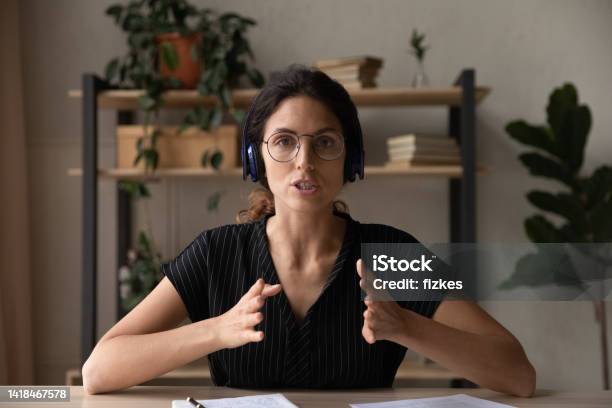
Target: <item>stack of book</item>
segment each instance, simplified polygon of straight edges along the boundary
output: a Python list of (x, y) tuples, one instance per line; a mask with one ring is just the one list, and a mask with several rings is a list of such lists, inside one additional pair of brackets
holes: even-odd
[(348, 89), (359, 89), (376, 87), (376, 79), (379, 70), (383, 64), (383, 60), (379, 58), (370, 56), (357, 56), (353, 57), (348, 57), (331, 59), (319, 60), (314, 63), (314, 67), (325, 73)]
[(454, 138), (441, 136), (406, 134), (393, 137), (387, 139), (387, 144), (389, 160), (386, 165), (392, 167), (403, 167), (407, 168), (413, 165), (457, 165), (461, 164), (461, 156), (459, 146)]

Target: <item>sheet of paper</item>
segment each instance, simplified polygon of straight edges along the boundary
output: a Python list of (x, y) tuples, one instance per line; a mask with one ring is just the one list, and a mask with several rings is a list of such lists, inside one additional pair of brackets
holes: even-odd
[(470, 396), (463, 394), (457, 394), (451, 396), (411, 399), (392, 401), (373, 403), (369, 403), (349, 404), (354, 408), (516, 408), (512, 406)]
[[(208, 408), (299, 408), (289, 401), (284, 395), (278, 393), (276, 394), (272, 394), (248, 396), (231, 398), (227, 398), (204, 400), (195, 400)], [(172, 400), (172, 408), (194, 408), (194, 406), (185, 400)]]

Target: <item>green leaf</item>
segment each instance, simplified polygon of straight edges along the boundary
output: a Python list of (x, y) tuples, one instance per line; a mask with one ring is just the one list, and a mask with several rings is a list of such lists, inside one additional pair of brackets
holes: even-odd
[(136, 156), (133, 163), (134, 166), (137, 166), (140, 161), (144, 156), (144, 151), (140, 151)]
[(520, 143), (538, 148), (558, 157), (563, 158), (557, 150), (552, 136), (547, 128), (542, 126), (533, 126), (528, 124), (522, 120), (517, 120), (507, 124), (505, 130), (512, 138)]
[(210, 211), (217, 210), (219, 205), (220, 200), (223, 193), (221, 192), (214, 192), (208, 199), (207, 205), (208, 211)]
[(143, 30), (145, 26), (145, 21), (144, 17), (138, 14), (133, 14), (129, 13), (125, 18), (122, 25), (122, 29), (127, 32), (131, 32)]
[(532, 242), (539, 243), (553, 243), (564, 242), (564, 238), (558, 228), (556, 227), (542, 215), (535, 215), (526, 219), (524, 223), (525, 230)]
[(519, 158), (524, 165), (529, 169), (530, 174), (537, 176), (551, 178), (562, 182), (573, 189), (575, 184), (571, 174), (558, 162), (537, 153), (524, 153), (518, 156)]
[(151, 196), (149, 191), (144, 183), (136, 181), (128, 180), (121, 180), (119, 183), (119, 188), (129, 194), (132, 199), (148, 198)]
[(577, 105), (578, 98), (576, 88), (570, 83), (566, 83), (563, 87), (557, 88), (553, 90), (549, 97), (549, 102), (547, 108), (547, 120), (555, 135), (558, 135), (563, 126), (564, 121), (568, 111), (573, 110)]
[(142, 152), (143, 148), (144, 137), (140, 137), (137, 139), (136, 146), (137, 152)]
[(172, 71), (173, 71), (178, 67), (179, 63), (179, 57), (173, 44), (167, 42), (163, 42), (160, 47), (163, 60), (167, 67)]
[(116, 4), (110, 6), (106, 9), (105, 14), (114, 18), (115, 23), (119, 23), (124, 7), (120, 5)]
[(185, 122), (183, 122), (179, 127), (179, 134), (183, 134), (185, 130), (186, 130), (193, 125)]
[(589, 108), (583, 105), (578, 106), (578, 96), (574, 85), (570, 83), (565, 83), (563, 87), (557, 88), (552, 92), (549, 98), (549, 103), (547, 107), (547, 119), (550, 126), (555, 137), (559, 152), (564, 157), (570, 172), (577, 173), (583, 163), (584, 151), (591, 125), (591, 114)]
[(247, 74), (251, 82), (255, 87), (259, 88), (263, 86), (265, 82), (264, 78), (261, 72), (256, 69), (249, 69), (248, 71), (247, 69)]
[(583, 230), (587, 228), (587, 222), (584, 210), (578, 198), (574, 194), (562, 193), (553, 194), (543, 191), (532, 191), (527, 194), (527, 198), (533, 205), (542, 210), (554, 213), (565, 218), (576, 226)]
[(608, 201), (600, 203), (594, 207), (591, 216), (591, 222), (593, 226), (593, 242), (612, 242), (612, 199)]
[(585, 180), (585, 184), (584, 191), (586, 195), (587, 203), (587, 207), (589, 209), (602, 201), (608, 200), (611, 195), (612, 197), (612, 167), (606, 166), (598, 167), (589, 178)]
[(209, 152), (207, 149), (203, 154), (201, 158), (201, 163), (202, 167), (207, 167), (208, 165)]
[(158, 137), (162, 134), (161, 130), (157, 129), (156, 129), (152, 132), (151, 137), (151, 147), (153, 148), (156, 146)]
[(215, 170), (218, 170), (222, 163), (223, 159), (223, 154), (220, 150), (216, 150), (212, 155), (210, 159), (210, 163)]
[(235, 109), (234, 110), (232, 113), (237, 123), (240, 124), (244, 121), (246, 114), (245, 110)]
[(210, 124), (211, 127), (218, 127), (222, 122), (224, 114), (224, 110), (219, 106), (215, 106), (213, 115)]
[(226, 86), (224, 86), (221, 91), (221, 100), (224, 108), (227, 108), (231, 106), (232, 102), (232, 98), (230, 89)]
[(139, 97), (138, 101), (140, 109), (147, 111), (153, 110), (157, 105), (157, 101), (150, 96), (148, 95), (143, 95)]
[(141, 250), (148, 253), (150, 251), (151, 245), (150, 247), (150, 242), (146, 234), (142, 231), (140, 231), (138, 236), (138, 240), (139, 246)]
[(106, 65), (105, 72), (105, 77), (106, 81), (111, 82), (116, 75), (119, 64), (119, 58), (114, 58)]
[(513, 275), (501, 284), (500, 289), (510, 289), (522, 286), (541, 286), (545, 285), (572, 286), (578, 289), (582, 289), (582, 281), (578, 276), (575, 270), (572, 262), (566, 251), (560, 248), (555, 248), (551, 246), (539, 247), (537, 253), (526, 254), (516, 263)]
[(210, 123), (213, 115), (213, 110), (211, 109), (203, 109), (200, 115), (199, 120), (199, 125), (200, 129), (207, 131), (208, 131), (210, 127)]
[(144, 151), (145, 167), (147, 169), (151, 169), (153, 170), (157, 168), (159, 159), (159, 155), (156, 149), (147, 149)]

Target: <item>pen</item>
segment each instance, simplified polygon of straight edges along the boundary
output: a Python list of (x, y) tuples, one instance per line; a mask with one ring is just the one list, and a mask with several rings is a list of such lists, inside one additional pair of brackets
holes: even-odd
[(188, 397), (185, 399), (195, 407), (198, 408), (206, 408), (201, 404), (199, 403), (191, 397)]

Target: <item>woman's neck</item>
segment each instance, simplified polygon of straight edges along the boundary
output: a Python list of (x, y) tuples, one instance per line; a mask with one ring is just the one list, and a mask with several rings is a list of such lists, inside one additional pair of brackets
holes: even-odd
[(297, 266), (313, 261), (317, 261), (328, 258), (331, 252), (335, 253), (342, 244), (348, 221), (333, 214), (332, 208), (318, 212), (306, 212), (284, 211), (278, 208), (275, 214), (268, 219), (266, 229), (270, 244), (281, 252), (281, 256)]

